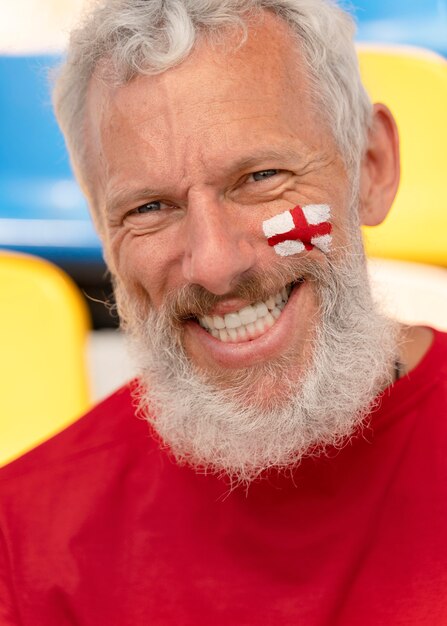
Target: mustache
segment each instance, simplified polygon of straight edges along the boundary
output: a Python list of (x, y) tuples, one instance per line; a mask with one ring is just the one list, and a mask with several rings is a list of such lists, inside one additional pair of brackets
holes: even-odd
[(270, 296), (278, 292), (287, 285), (302, 282), (306, 280), (322, 283), (326, 282), (328, 267), (323, 268), (321, 264), (309, 259), (289, 259), (270, 267), (268, 271), (251, 270), (239, 278), (238, 282), (232, 290), (223, 295), (217, 295), (210, 292), (205, 288), (196, 284), (189, 284), (168, 292), (162, 307), (158, 313), (166, 320), (180, 326), (185, 320), (200, 317), (207, 315), (221, 302), (232, 298), (247, 301), (247, 303), (265, 300)]

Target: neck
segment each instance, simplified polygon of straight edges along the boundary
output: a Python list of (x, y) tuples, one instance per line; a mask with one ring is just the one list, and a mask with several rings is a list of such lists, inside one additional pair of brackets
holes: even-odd
[(399, 355), (394, 365), (395, 377), (395, 381), (411, 372), (421, 361), (429, 349), (433, 340), (433, 331), (428, 328), (420, 326), (408, 326), (402, 325), (400, 329), (399, 338)]

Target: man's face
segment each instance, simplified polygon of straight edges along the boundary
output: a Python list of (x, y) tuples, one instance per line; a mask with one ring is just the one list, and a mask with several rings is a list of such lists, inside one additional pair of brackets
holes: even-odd
[[(264, 278), (269, 291), (258, 296), (280, 298), (281, 290), (293, 288), (286, 306), (276, 321), (257, 325), (255, 332), (239, 332), (235, 342), (229, 333), (215, 337), (200, 325), (196, 311), (190, 311), (193, 319), (183, 320), (181, 332), (185, 352), (198, 369), (229, 383), (241, 368), (261, 365), (289, 355), (296, 376), (305, 368), (319, 313), (313, 284), (307, 280), (291, 286), (291, 282), (301, 278), (299, 257), (291, 274), (275, 279), (275, 268), (288, 266), (267, 243), (261, 226), (264, 220), (298, 205), (327, 204), (332, 208), (334, 258), (348, 242), (345, 231), (351, 192), (340, 155), (322, 116), (315, 109), (300, 54), (284, 25), (267, 15), (264, 24), (251, 32), (247, 43), (232, 53), (224, 42), (211, 47), (203, 43), (182, 65), (157, 76), (139, 77), (124, 86), (112, 89), (93, 82), (90, 95), (90, 151), (96, 164), (97, 200), (105, 222), (104, 237), (112, 270), (134, 296), (158, 310), (169, 297), (184, 285), (197, 285), (218, 297), (207, 306), (207, 317), (223, 317), (257, 303), (239, 287), (254, 274)], [(326, 263), (325, 254), (316, 248), (299, 256), (317, 265)]]
[[(297, 48), (284, 25), (266, 14), (264, 25), (249, 31), (248, 41), (234, 52), (231, 36), (212, 47), (202, 42), (183, 64), (157, 76), (139, 77), (124, 86), (112, 88), (95, 79), (90, 86), (87, 137), (97, 207), (103, 222), (102, 234), (110, 268), (115, 276), (120, 312), (136, 340), (144, 386), (142, 406), (152, 424), (179, 460), (248, 481), (268, 468), (291, 467), (305, 455), (341, 440), (352, 432), (387, 379), (395, 344), (387, 322), (375, 312), (368, 288), (361, 240), (355, 217), (354, 194), (338, 150), (324, 120), (310, 98), (311, 88)], [(283, 258), (267, 242), (262, 222), (299, 205), (327, 205), (331, 208), (332, 244), (328, 253), (316, 248)], [(235, 316), (244, 327), (232, 328)]]

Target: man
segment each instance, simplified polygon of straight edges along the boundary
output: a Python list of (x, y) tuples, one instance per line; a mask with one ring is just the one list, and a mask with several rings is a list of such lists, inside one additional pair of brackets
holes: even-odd
[(391, 115), (384, 105), (371, 106), (359, 80), (350, 18), (328, 0), (227, 1), (149, 0), (110, 0), (96, 7), (72, 37), (68, 59), (56, 86), (55, 104), (77, 174), (90, 205), (115, 282), (119, 311), (141, 367), (140, 379), (116, 393), (71, 427), (3, 470), (1, 624), (46, 625), (240, 624), (379, 625), (447, 624), (447, 508), (445, 472), (446, 337), (427, 328), (402, 328), (381, 316), (371, 300), (358, 224), (376, 225), (385, 218), (397, 189), (399, 174), (397, 131)]

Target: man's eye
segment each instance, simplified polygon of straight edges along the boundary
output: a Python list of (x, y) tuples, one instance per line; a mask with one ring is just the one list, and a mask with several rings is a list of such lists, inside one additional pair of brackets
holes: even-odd
[(139, 214), (147, 213), (155, 211), (160, 211), (161, 209), (161, 202), (159, 201), (152, 201), (154, 202), (149, 202), (142, 205), (136, 208), (133, 212)]
[(268, 169), (251, 174), (252, 179), (257, 182), (269, 178), (278, 174), (279, 170), (273, 169)]

